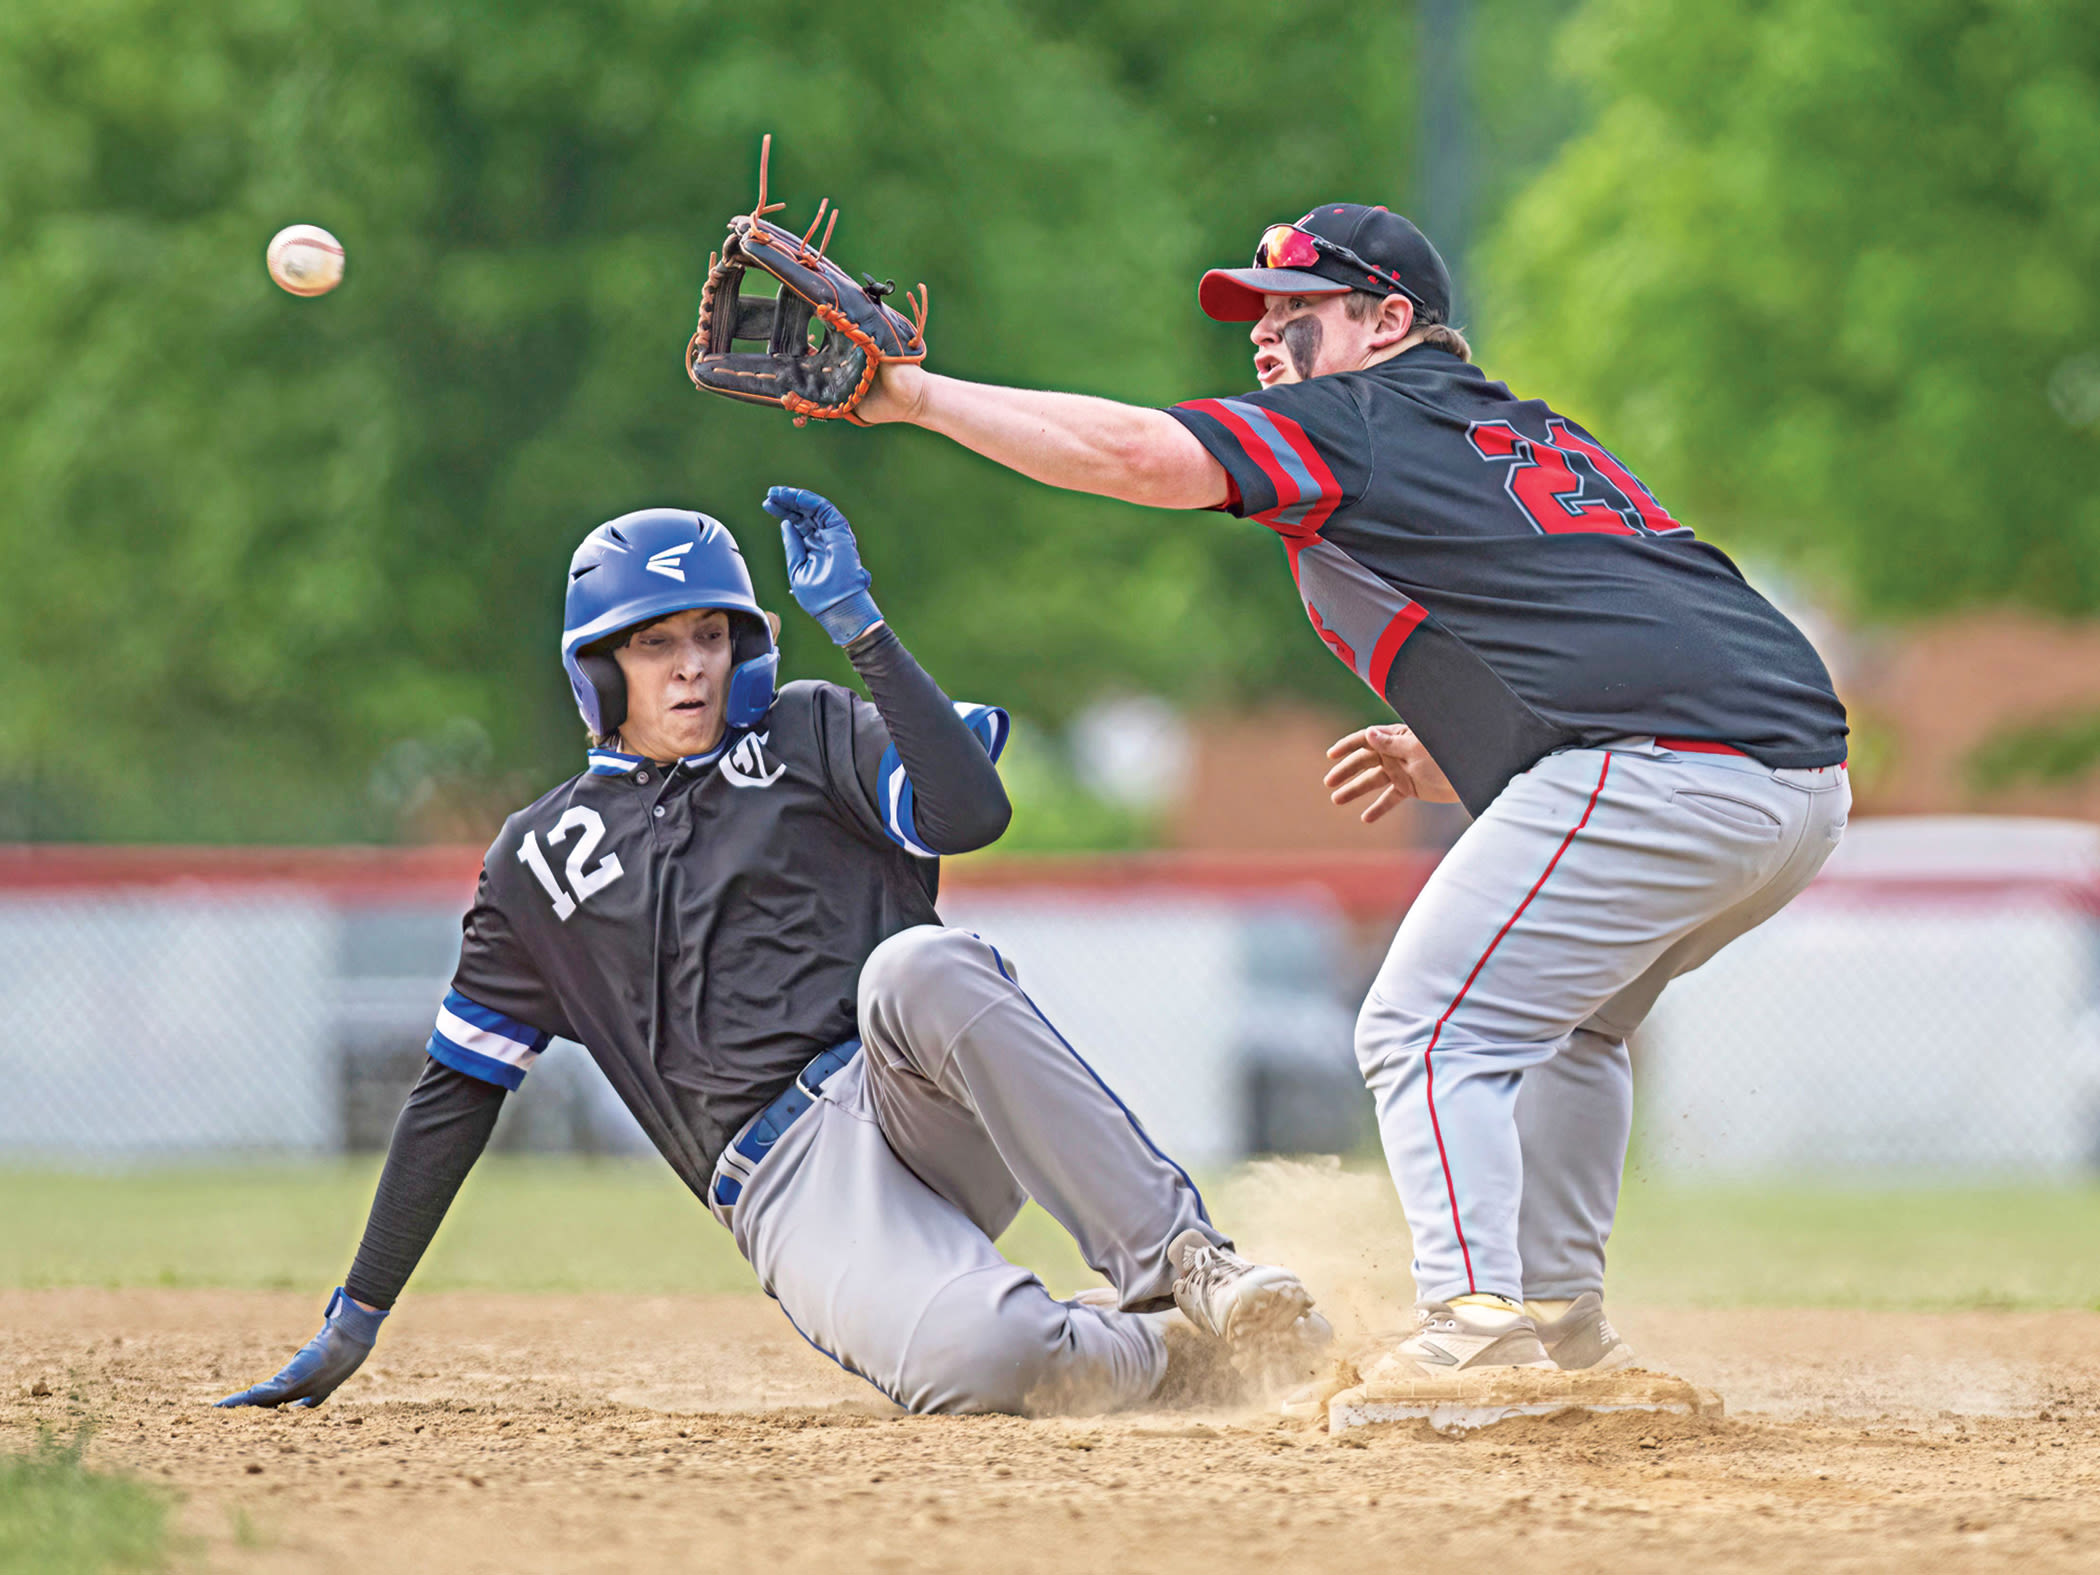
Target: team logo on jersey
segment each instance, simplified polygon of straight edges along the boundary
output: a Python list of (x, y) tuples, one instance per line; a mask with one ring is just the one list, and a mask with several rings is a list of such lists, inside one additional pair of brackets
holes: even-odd
[(685, 543), (656, 552), (646, 563), (646, 570), (683, 583), (686, 578), (680, 559), (694, 549), (697, 543)]
[(771, 764), (763, 751), (770, 734), (748, 733), (721, 760), (720, 772), (731, 785), (742, 788), (766, 788), (778, 781), (786, 769), (785, 764)]

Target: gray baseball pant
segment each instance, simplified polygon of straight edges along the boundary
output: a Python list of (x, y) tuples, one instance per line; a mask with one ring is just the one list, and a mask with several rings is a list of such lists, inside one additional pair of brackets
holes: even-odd
[(1357, 1058), (1376, 1100), (1382, 1142), (1413, 1235), (1418, 1296), (1427, 1301), (1473, 1292), (1555, 1300), (1601, 1289), (1632, 1120), (1632, 1077), (1626, 1042), (1669, 983), (1778, 911), (1813, 879), (1843, 834), (1852, 795), (1843, 767), (1773, 770), (1741, 756), (1673, 751), (1646, 739), (1555, 753), (1512, 781), (1447, 854), (1406, 915), (1358, 1018)]
[[(750, 1173), (733, 1208), (716, 1207), (767, 1291), (811, 1344), (915, 1413), (1093, 1412), (1142, 1402), (1165, 1373), (1165, 1346), (1154, 1321), (1139, 1315), (1173, 1305), (1168, 1244), (1190, 1227), (1221, 1243), (1194, 1186), (1019, 988), (1011, 964), (972, 933), (923, 925), (893, 935), (872, 952), (860, 973), (858, 1011), (862, 1046)], [(1005, 1261), (993, 1243), (1032, 1196), (1073, 1235), (1086, 1261), (1116, 1288), (1116, 1308), (1055, 1301), (1033, 1273)]]

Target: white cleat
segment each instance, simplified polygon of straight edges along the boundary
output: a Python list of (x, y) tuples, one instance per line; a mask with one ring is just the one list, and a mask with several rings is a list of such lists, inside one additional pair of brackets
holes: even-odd
[(1563, 1370), (1612, 1370), (1632, 1365), (1636, 1359), (1633, 1351), (1610, 1323), (1598, 1292), (1586, 1292), (1569, 1302), (1556, 1318), (1539, 1317), (1535, 1303), (1527, 1303), (1527, 1311), (1532, 1313), (1540, 1342), (1556, 1366)]
[(1193, 1228), (1178, 1236), (1167, 1251), (1177, 1273), (1172, 1289), (1177, 1306), (1196, 1328), (1235, 1347), (1286, 1345), (1313, 1352), (1333, 1337), (1330, 1324), (1312, 1309), (1312, 1297), (1295, 1274), (1279, 1266), (1257, 1264), (1213, 1242)]
[(1534, 1320), (1513, 1303), (1506, 1309), (1428, 1301), (1416, 1307), (1417, 1329), (1399, 1344), (1377, 1367), (1413, 1371), (1424, 1377), (1437, 1378), (1488, 1368), (1554, 1369), (1556, 1365), (1547, 1353)]

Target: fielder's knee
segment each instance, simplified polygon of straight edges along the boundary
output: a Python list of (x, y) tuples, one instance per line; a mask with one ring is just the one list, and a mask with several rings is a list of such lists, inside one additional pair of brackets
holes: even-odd
[(1354, 1037), (1354, 1046), (1358, 1065), (1367, 1085), (1375, 1090), (1395, 1075), (1396, 1070), (1415, 1060), (1410, 1047), (1413, 1023), (1412, 1015), (1397, 1009), (1373, 991), (1366, 998), (1357, 1018)]

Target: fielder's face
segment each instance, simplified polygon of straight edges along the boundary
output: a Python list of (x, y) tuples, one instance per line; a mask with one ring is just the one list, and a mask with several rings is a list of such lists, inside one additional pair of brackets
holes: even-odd
[(615, 653), (627, 686), (627, 716), (619, 735), (626, 750), (661, 762), (709, 752), (721, 741), (726, 725), (723, 708), (733, 658), (729, 615), (719, 610), (692, 610), (672, 614), (635, 632)]
[[(1412, 318), (1392, 305), (1362, 321), (1350, 317), (1344, 296), (1264, 295), (1265, 311), (1249, 333), (1256, 350), (1254, 368), (1262, 388), (1305, 381), (1318, 376), (1359, 369), (1383, 358), (1406, 335)], [(1392, 298), (1404, 307), (1405, 297)]]

